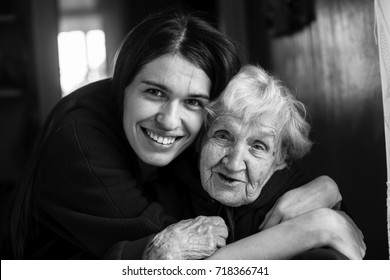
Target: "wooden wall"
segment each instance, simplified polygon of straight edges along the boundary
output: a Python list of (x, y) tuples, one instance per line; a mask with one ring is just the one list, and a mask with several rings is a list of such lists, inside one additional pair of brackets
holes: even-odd
[(312, 137), (315, 143), (312, 153), (304, 162), (310, 172), (317, 175), (326, 174), (335, 179), (341, 190), (347, 209), (364, 233), (368, 248), (366, 258), (371, 259), (388, 259), (386, 216), (386, 167), (383, 112), (378, 55), (378, 50), (374, 35), (374, 1), (360, 0), (317, 0), (314, 5), (315, 21), (303, 30), (295, 34), (271, 39), (272, 69), (298, 96), (308, 106), (312, 121)]

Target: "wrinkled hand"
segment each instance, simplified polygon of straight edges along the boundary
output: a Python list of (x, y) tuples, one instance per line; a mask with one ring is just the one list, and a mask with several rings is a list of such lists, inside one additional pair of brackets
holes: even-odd
[(337, 185), (329, 176), (320, 176), (307, 184), (295, 189), (289, 191), (279, 198), (271, 210), (267, 214), (263, 222), (259, 227), (259, 230), (264, 230), (297, 216), (310, 211), (321, 208), (333, 208), (340, 204), (342, 198)]
[(228, 229), (223, 219), (219, 217), (211, 217), (199, 216), (198, 218), (185, 220), (179, 222), (171, 225), (156, 235), (149, 245), (144, 257), (146, 259), (175, 259), (179, 260), (188, 259), (202, 259), (211, 255), (219, 248), (226, 245), (226, 239), (228, 235)]

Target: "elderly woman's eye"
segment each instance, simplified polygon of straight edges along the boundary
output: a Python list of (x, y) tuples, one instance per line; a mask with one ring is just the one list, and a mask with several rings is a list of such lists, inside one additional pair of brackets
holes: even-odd
[(258, 143), (254, 143), (252, 146), (252, 149), (256, 151), (267, 151), (268, 149), (267, 145), (261, 142), (256, 142)]
[(230, 136), (229, 138), (229, 134), (228, 131), (224, 130), (220, 130), (215, 132), (213, 137), (220, 140), (229, 140)]

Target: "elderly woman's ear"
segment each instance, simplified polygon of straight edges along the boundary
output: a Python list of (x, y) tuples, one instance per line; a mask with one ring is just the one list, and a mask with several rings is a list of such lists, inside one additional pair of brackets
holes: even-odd
[(287, 167), (287, 165), (284, 161), (276, 164), (275, 172), (279, 170), (281, 170)]
[(278, 147), (276, 151), (275, 159), (275, 163), (276, 169), (275, 167), (275, 172), (279, 170), (281, 170), (285, 168), (289, 165), (288, 162), (288, 160), (286, 158), (286, 153), (283, 152), (283, 148), (281, 144), (277, 144)]

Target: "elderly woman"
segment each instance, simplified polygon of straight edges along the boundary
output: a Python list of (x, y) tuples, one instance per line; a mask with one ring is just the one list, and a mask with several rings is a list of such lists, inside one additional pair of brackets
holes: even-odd
[(264, 220), (266, 212), (271, 208), (277, 198), (288, 190), (279, 183), (281, 176), (293, 176), (296, 182), (290, 185), (302, 185), (302, 177), (295, 172), (294, 162), (301, 158), (310, 150), (311, 142), (308, 137), (310, 126), (305, 119), (305, 106), (295, 99), (287, 89), (277, 80), (269, 75), (260, 67), (246, 66), (231, 81), (221, 96), (209, 108), (208, 128), (202, 142), (200, 161), (200, 172), (203, 188), (212, 198), (222, 204), (224, 218), (229, 228), (229, 238), (230, 244), (217, 250), (210, 258), (251, 259), (287, 259), (314, 248), (330, 247), (340, 252), (350, 259), (362, 259), (365, 253), (365, 246), (361, 232), (347, 215), (340, 211), (328, 209), (318, 209), (304, 213), (292, 213), (289, 219), (259, 232), (259, 228)]

